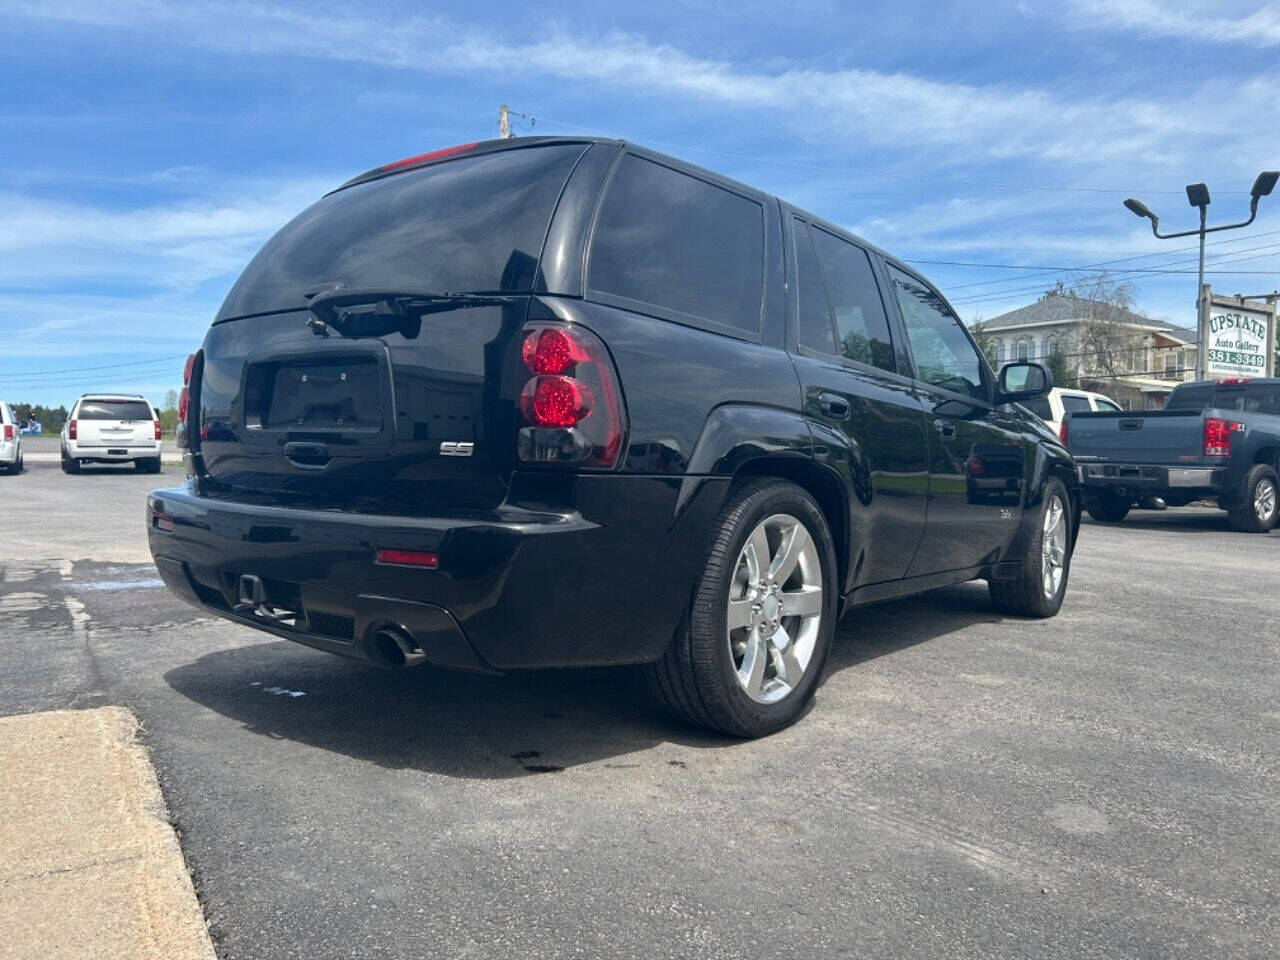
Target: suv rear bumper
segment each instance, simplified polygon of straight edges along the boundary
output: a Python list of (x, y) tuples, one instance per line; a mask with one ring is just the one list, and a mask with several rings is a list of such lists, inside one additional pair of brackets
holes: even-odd
[[(667, 647), (686, 605), (728, 486), (728, 479), (606, 476), (534, 477), (514, 484), (507, 505), (493, 511), (456, 516), (400, 517), (259, 505), (199, 495), (193, 484), (152, 493), (147, 506), (148, 540), (159, 571), (173, 593), (210, 613), (333, 653), (384, 662), (375, 634), (388, 626), (410, 634), (430, 664), (465, 669), (486, 670), (641, 663), (657, 659)], [(379, 565), (374, 552), (385, 548), (438, 553), (439, 569)], [(242, 575), (260, 578), (267, 607), (296, 613), (286, 621), (238, 605)], [(573, 500), (554, 507), (528, 500), (540, 492), (545, 500)]]
[(1129, 464), (1078, 464), (1077, 469), (1082, 484), (1087, 488), (1119, 488), (1139, 490), (1200, 489), (1217, 489), (1225, 476), (1225, 470), (1221, 468), (1199, 467), (1189, 468)]
[(142, 459), (154, 459), (162, 456), (162, 443), (158, 441), (145, 444), (133, 443), (107, 446), (107, 444), (91, 446), (82, 445), (76, 441), (65, 440), (62, 447), (67, 458), (88, 462), (116, 463)]

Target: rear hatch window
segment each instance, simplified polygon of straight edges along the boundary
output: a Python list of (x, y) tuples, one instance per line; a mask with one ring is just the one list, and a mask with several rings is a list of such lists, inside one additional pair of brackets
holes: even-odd
[(152, 417), (151, 407), (144, 401), (110, 400), (86, 400), (81, 403), (77, 416), (78, 420), (99, 421), (107, 420), (114, 421), (136, 421), (143, 420), (150, 421)]
[(552, 212), (570, 172), (587, 145), (578, 143), (529, 147), (463, 157), (344, 188), (321, 199), (282, 228), (253, 259), (224, 302), (219, 320), (305, 307), (307, 293), (321, 284), (408, 291), (465, 292), (530, 292)]

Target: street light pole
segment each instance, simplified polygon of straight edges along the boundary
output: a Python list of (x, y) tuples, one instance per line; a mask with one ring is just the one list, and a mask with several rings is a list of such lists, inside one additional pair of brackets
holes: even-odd
[(1245, 227), (1253, 223), (1256, 218), (1259, 202), (1262, 197), (1270, 195), (1280, 177), (1280, 171), (1264, 171), (1258, 175), (1251, 189), (1250, 217), (1244, 221), (1207, 228), (1207, 207), (1211, 201), (1206, 183), (1187, 184), (1186, 191), (1190, 205), (1199, 209), (1200, 221), (1197, 229), (1171, 233), (1161, 233), (1159, 229), (1159, 218), (1139, 200), (1132, 198), (1124, 200), (1124, 206), (1136, 215), (1150, 220), (1154, 237), (1162, 239), (1178, 238), (1198, 234), (1199, 240), (1199, 263), (1197, 293), (1197, 323), (1198, 327), (1196, 371), (1197, 379), (1204, 379), (1206, 356), (1205, 344), (1206, 338), (1205, 324), (1207, 313), (1204, 291), (1204, 272), (1205, 238), (1207, 233)]

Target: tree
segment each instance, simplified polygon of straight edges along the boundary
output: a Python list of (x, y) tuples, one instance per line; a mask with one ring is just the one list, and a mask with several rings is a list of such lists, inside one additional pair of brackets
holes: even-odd
[(998, 371), (1000, 365), (996, 342), (993, 336), (986, 327), (984, 319), (980, 314), (970, 323), (970, 331), (975, 341), (987, 359), (991, 367)]
[(1071, 389), (1077, 388), (1076, 366), (1055, 341), (1048, 357), (1044, 359), (1044, 364), (1052, 374), (1055, 386)]
[(1072, 282), (1068, 294), (1079, 299), (1084, 314), (1080, 334), (1079, 351), (1081, 355), (1079, 367), (1082, 376), (1101, 375), (1113, 381), (1119, 374), (1145, 373), (1145, 346), (1142, 332), (1133, 328), (1134, 314), (1132, 307), (1133, 286), (1128, 282), (1114, 281), (1106, 271)]
[(163, 410), (167, 411), (172, 410), (176, 411), (178, 407), (179, 397), (178, 391), (171, 389), (166, 392), (164, 403)]

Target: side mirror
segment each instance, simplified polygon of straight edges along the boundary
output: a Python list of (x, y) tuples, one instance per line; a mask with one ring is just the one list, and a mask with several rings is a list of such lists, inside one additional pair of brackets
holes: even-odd
[(996, 402), (1002, 404), (1037, 399), (1047, 395), (1054, 385), (1052, 373), (1043, 365), (1036, 362), (1018, 361), (1007, 364), (1001, 368), (998, 377)]

